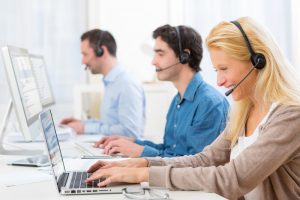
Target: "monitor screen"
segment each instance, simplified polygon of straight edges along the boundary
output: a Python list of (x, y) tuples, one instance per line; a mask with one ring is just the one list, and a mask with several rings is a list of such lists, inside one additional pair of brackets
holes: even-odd
[(38, 115), (42, 110), (42, 108), (38, 91), (38, 86), (37, 86), (33, 72), (30, 58), (26, 50), (17, 49), (13, 48), (9, 48), (9, 52), (12, 66), (15, 76), (16, 82), (19, 92), (21, 99), (24, 112), (26, 116), (27, 122), (29, 125), (33, 121), (37, 119)]
[(8, 83), (14, 108), (21, 132), (22, 132), (26, 141), (30, 141), (38, 137), (40, 134), (37, 123), (38, 115), (42, 111), (42, 107), (39, 94), (37, 85), (33, 73), (31, 61), (27, 50), (22, 48), (14, 47), (10, 46), (2, 47), (2, 52), (5, 70)]
[(57, 182), (59, 179), (60, 175), (62, 175), (65, 171), (65, 169), (61, 152), (56, 132), (55, 127), (53, 120), (52, 115), (50, 110), (49, 110), (42, 112), (40, 115), (40, 119), (43, 131), (46, 144), (50, 159), (50, 160), (56, 180)]
[(44, 56), (30, 54), (30, 58), (32, 65), (33, 72), (35, 79), (37, 83), (41, 103), (43, 107), (44, 108), (54, 104), (55, 102), (54, 96), (52, 90), (47, 71), (45, 61), (43, 57)]

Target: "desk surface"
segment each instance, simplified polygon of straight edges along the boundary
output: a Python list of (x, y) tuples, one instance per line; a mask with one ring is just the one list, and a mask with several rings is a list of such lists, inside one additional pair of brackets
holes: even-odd
[[(66, 199), (80, 199), (84, 200), (86, 199), (117, 200), (126, 199), (123, 195), (119, 194), (107, 194), (85, 195), (62, 195), (58, 194), (55, 184), (54, 179), (48, 179), (41, 182), (35, 183), (27, 183), (27, 184), (8, 187), (0, 184), (0, 193), (1, 199), (19, 200), (22, 199), (38, 200), (43, 199), (43, 200)], [(215, 194), (196, 191), (168, 191), (168, 192), (172, 200), (193, 199), (215, 199), (213, 200), (225, 199)], [(0, 175), (17, 173), (16, 174), (24, 173), (33, 172), (38, 170), (38, 168), (30, 167), (10, 166), (6, 164), (7, 160), (14, 158), (19, 158), (14, 156), (4, 156), (0, 155)], [(77, 165), (76, 168), (82, 168), (88, 166), (92, 161), (82, 160), (82, 165)], [(67, 170), (73, 170), (74, 164), (67, 164)], [(43, 143), (33, 144), (36, 146), (44, 145)], [(11, 175), (12, 179), (18, 177)]]
[[(24, 200), (28, 199), (33, 200), (39, 200), (43, 199), (43, 200), (66, 199), (80, 199), (84, 200), (91, 199), (96, 200), (94, 199), (109, 200), (123, 200), (126, 198), (120, 194), (107, 194), (85, 195), (59, 195), (56, 190), (52, 181), (48, 181), (46, 182), (37, 183), (31, 184), (18, 186), (6, 188), (1, 187), (0, 189), (1, 199), (20, 200), (20, 199)], [(222, 198), (214, 194), (207, 193), (195, 191), (170, 191), (169, 194), (172, 200), (178, 200), (187, 199), (191, 200), (208, 199), (212, 199), (217, 200)]]

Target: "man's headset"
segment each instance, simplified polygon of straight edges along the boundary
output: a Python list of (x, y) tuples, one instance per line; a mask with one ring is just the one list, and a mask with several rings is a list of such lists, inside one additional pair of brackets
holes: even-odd
[(179, 52), (179, 60), (181, 64), (187, 64), (189, 61), (190, 55), (186, 50), (185, 52), (182, 48), (181, 36), (179, 26), (177, 26), (175, 27), (177, 34), (178, 38)]
[[(103, 55), (104, 51), (102, 47), (101, 48), (101, 43), (103, 35), (105, 31), (103, 31), (99, 30), (98, 33), (99, 33), (98, 35), (98, 39), (94, 50), (96, 57), (101, 57)], [(86, 65), (85, 70), (89, 69), (88, 68), (88, 65)]]
[(228, 96), (244, 81), (251, 73), (254, 69), (258, 69), (259, 70), (264, 68), (266, 64), (266, 60), (264, 55), (260, 53), (255, 53), (251, 46), (251, 45), (247, 36), (242, 27), (238, 21), (231, 21), (231, 23), (235, 25), (240, 31), (241, 32), (246, 44), (247, 48), (251, 55), (250, 59), (252, 63), (253, 67), (244, 77), (241, 81), (239, 81), (237, 85), (233, 88), (229, 90), (224, 94), (227, 96)]
[(101, 57), (103, 55), (104, 51), (102, 47), (101, 48), (101, 43), (103, 35), (105, 31), (99, 31), (99, 35), (96, 45), (95, 50), (95, 54), (97, 57)]
[(190, 58), (190, 54), (186, 51), (183, 51), (182, 49), (181, 36), (179, 28), (179, 26), (176, 26), (175, 28), (177, 36), (178, 36), (178, 40), (179, 52), (179, 62), (176, 63), (164, 68), (158, 69), (156, 69), (156, 73), (157, 72), (163, 71), (179, 64), (179, 63), (183, 64), (187, 64), (188, 63)]

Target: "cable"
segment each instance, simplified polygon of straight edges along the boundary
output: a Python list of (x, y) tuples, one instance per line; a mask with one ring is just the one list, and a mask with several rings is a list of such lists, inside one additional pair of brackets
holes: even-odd
[(144, 188), (143, 189), (143, 194), (136, 194), (128, 193), (126, 188), (124, 188), (122, 192), (124, 196), (128, 199), (143, 200), (171, 200), (171, 199), (168, 193), (166, 192), (159, 191), (158, 189)]

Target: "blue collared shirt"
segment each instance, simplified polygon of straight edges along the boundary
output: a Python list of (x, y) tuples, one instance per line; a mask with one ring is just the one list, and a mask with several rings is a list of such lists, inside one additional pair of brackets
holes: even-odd
[(112, 69), (103, 79), (105, 91), (100, 110), (101, 116), (101, 120), (85, 120), (85, 133), (92, 134), (114, 135), (114, 134), (132, 137), (135, 138), (140, 138), (140, 137), (144, 130), (145, 120), (145, 96), (143, 88), (141, 84), (136, 81), (130, 76), (125, 71), (121, 66), (117, 65), (112, 68)]
[(201, 73), (196, 73), (190, 82), (181, 100), (179, 93), (174, 97), (168, 111), (164, 138), (162, 144), (156, 144), (150, 141), (135, 140), (136, 143), (144, 146), (144, 149), (140, 157), (149, 157), (153, 156), (170, 157), (188, 155), (192, 155), (202, 151), (204, 147), (213, 142), (223, 130), (225, 128), (227, 113), (229, 105), (224, 96), (211, 86), (204, 82), (200, 74)]

